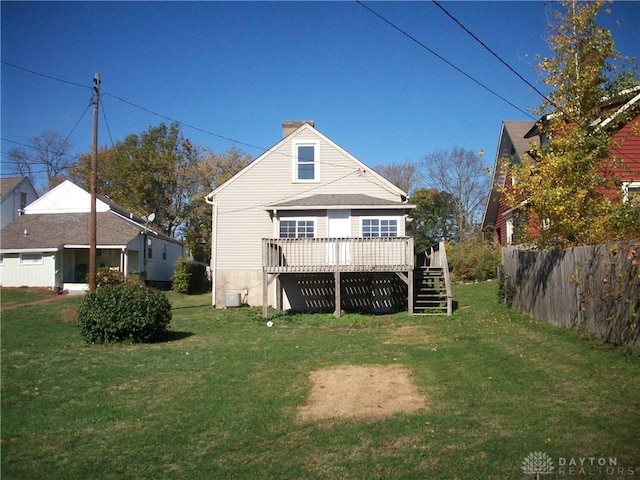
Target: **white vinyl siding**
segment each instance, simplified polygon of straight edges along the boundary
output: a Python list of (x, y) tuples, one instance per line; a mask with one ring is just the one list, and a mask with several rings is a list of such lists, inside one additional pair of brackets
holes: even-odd
[(37, 254), (39, 258), (39, 263), (22, 263), (24, 255), (27, 261), (36, 261), (36, 257), (27, 257), (33, 253), (26, 254), (10, 253), (4, 253), (4, 262), (0, 267), (0, 284), (5, 287), (36, 287), (55, 288), (56, 253), (45, 252)]
[[(400, 200), (399, 194), (394, 192), (392, 186), (340, 148), (311, 129), (303, 129), (295, 135), (291, 135), (249, 166), (229, 183), (220, 188), (213, 199), (218, 207), (216, 256), (218, 269), (241, 270), (262, 270), (262, 238), (272, 238), (278, 235), (276, 217), (272, 218), (265, 206), (317, 194), (335, 194), (358, 193), (395, 202)], [(321, 178), (320, 184), (306, 182), (292, 182), (292, 175), (294, 145), (315, 144)], [(326, 230), (326, 212), (314, 211), (317, 216), (316, 235), (323, 235)], [(360, 222), (356, 218), (357, 210), (352, 210), (352, 236), (360, 236)], [(287, 212), (290, 217), (302, 217), (305, 213), (280, 211), (276, 214), (282, 219)], [(403, 217), (399, 216), (399, 236), (404, 235), (404, 221), (400, 221)], [(377, 215), (378, 210), (370, 215)]]

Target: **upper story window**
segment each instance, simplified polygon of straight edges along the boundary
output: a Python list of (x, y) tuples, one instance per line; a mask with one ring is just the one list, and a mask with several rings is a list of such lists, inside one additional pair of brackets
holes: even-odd
[(398, 219), (370, 218), (368, 219), (362, 219), (362, 236), (366, 238), (381, 237), (398, 237)]
[(285, 220), (280, 220), (279, 235), (280, 238), (311, 238), (315, 237), (315, 220), (303, 219), (289, 219)]
[(293, 180), (299, 182), (314, 182), (319, 180), (318, 144), (310, 143), (294, 144), (294, 171)]

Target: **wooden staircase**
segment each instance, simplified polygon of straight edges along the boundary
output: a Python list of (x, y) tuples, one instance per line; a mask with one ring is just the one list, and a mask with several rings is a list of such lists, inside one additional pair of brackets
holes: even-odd
[(440, 242), (438, 246), (433, 246), (423, 254), (419, 256), (419, 261), (417, 267), (414, 271), (414, 307), (413, 309), (414, 315), (452, 315), (452, 299), (448, 265), (444, 243)]

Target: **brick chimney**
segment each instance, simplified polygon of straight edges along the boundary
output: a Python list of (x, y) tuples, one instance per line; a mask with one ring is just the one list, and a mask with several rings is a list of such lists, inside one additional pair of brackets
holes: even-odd
[(300, 127), (305, 124), (309, 124), (310, 126), (315, 128), (315, 122), (312, 120), (302, 120), (298, 121), (282, 121), (283, 135), (283, 139), (289, 135), (294, 131)]

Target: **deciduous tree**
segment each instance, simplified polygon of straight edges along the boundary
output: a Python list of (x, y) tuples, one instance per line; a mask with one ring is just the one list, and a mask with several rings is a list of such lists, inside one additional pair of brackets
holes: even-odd
[(431, 153), (425, 156), (422, 164), (425, 172), (426, 185), (449, 195), (455, 206), (455, 222), (458, 239), (463, 240), (475, 231), (480, 220), (490, 187), (490, 177), (482, 158), (474, 152), (457, 147), (449, 151), (445, 150)]
[(253, 157), (234, 146), (220, 154), (209, 151), (202, 155), (194, 171), (196, 178), (197, 187), (192, 193), (186, 213), (186, 219), (184, 232), (185, 238), (185, 251), (191, 254), (196, 260), (205, 261), (210, 253), (212, 229), (212, 213), (211, 206), (205, 203), (204, 197), (213, 190), (228, 180), (251, 162)]
[(408, 194), (412, 195), (422, 182), (422, 174), (418, 165), (411, 162), (404, 162), (395, 164), (381, 165), (375, 168), (376, 172), (383, 176), (383, 177)]
[(529, 235), (525, 240), (534, 241), (542, 247), (554, 245), (562, 247), (601, 242), (618, 238), (621, 229), (619, 223), (621, 204), (621, 190), (612, 172), (624, 161), (611, 156), (616, 127), (629, 120), (629, 115), (638, 113), (631, 110), (622, 113), (608, 126), (603, 125), (602, 120), (614, 112), (609, 108), (624, 88), (632, 85), (637, 76), (629, 69), (620, 70), (620, 55), (615, 49), (610, 31), (597, 25), (597, 16), (604, 5), (603, 1), (587, 2), (565, 1), (553, 13), (548, 43), (553, 55), (540, 61), (543, 83), (551, 89), (538, 113), (546, 114), (537, 126), (543, 140), (535, 155), (535, 162), (514, 167), (513, 175), (516, 180), (512, 192), (508, 194), (512, 205), (527, 214)]
[(56, 131), (45, 131), (29, 140), (27, 148), (13, 148), (8, 153), (9, 159), (14, 165), (16, 171), (22, 176), (28, 177), (31, 182), (38, 191), (45, 192), (54, 187), (68, 176), (70, 167), (77, 162), (70, 154), (73, 144)]
[[(175, 237), (180, 237), (184, 226), (189, 202), (198, 187), (197, 165), (200, 157), (199, 151), (190, 140), (184, 137), (178, 124), (153, 126), (141, 134), (131, 134), (112, 148), (101, 148), (98, 157), (98, 172), (97, 193), (108, 197), (125, 208), (144, 216), (155, 213), (155, 223), (163, 229), (165, 234)], [(74, 179), (88, 190), (90, 182), (90, 153), (81, 157), (78, 166), (73, 169)]]
[(455, 201), (450, 194), (433, 189), (422, 189), (416, 191), (409, 199), (409, 203), (417, 205), (411, 212), (412, 221), (408, 225), (408, 234), (414, 237), (416, 252), (423, 252), (429, 247), (441, 241), (450, 241), (457, 238), (456, 211)]

